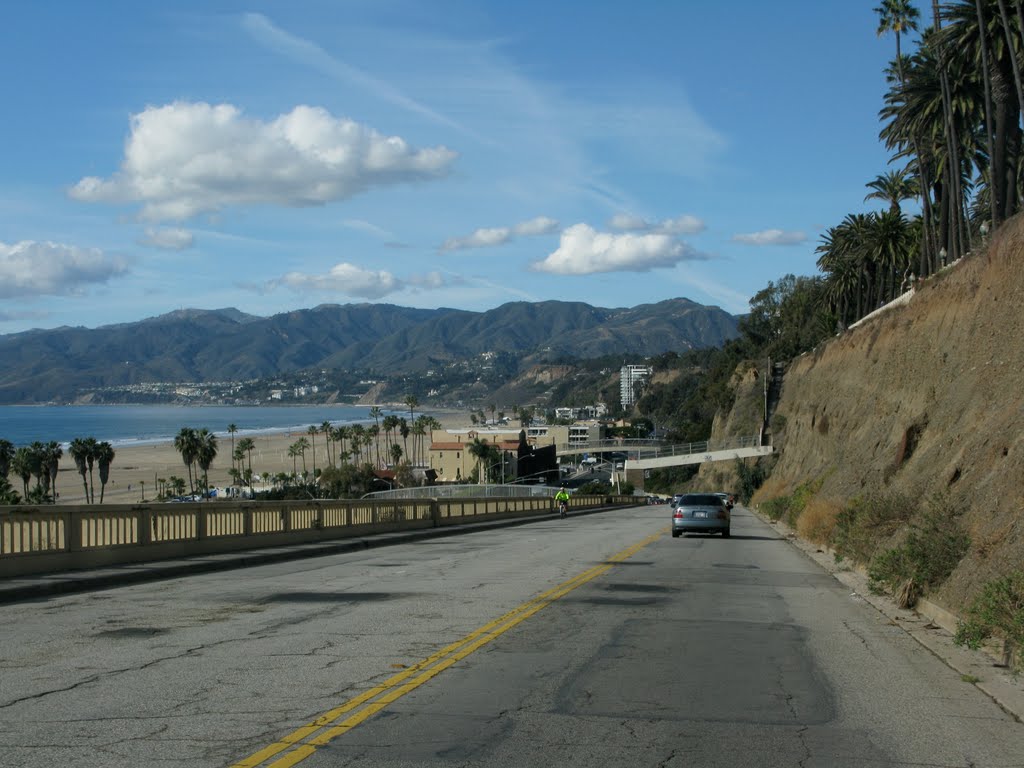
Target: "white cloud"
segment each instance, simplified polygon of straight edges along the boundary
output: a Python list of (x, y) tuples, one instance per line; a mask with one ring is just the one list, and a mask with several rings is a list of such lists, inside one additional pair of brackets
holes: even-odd
[(641, 234), (616, 234), (599, 233), (587, 224), (577, 224), (562, 232), (560, 247), (545, 259), (532, 265), (534, 270), (562, 274), (582, 275), (595, 273), (624, 271), (645, 272), (658, 267), (671, 267), (682, 261), (704, 258), (696, 251), (668, 235), (659, 233)]
[(148, 228), (139, 240), (141, 244), (163, 249), (180, 251), (191, 247), (194, 243), (194, 238), (191, 232), (178, 228)]
[(505, 244), (511, 241), (516, 237), (526, 237), (546, 235), (558, 231), (559, 224), (557, 220), (544, 216), (539, 216), (532, 219), (518, 223), (511, 227), (479, 228), (468, 236), (448, 238), (438, 249), (443, 252), (476, 248), (491, 247)]
[(445, 251), (461, 250), (474, 248), (489, 247), (505, 244), (512, 239), (512, 230), (506, 227), (499, 227), (495, 228), (479, 228), (469, 235), (464, 237), (449, 238), (441, 245), (440, 250)]
[(302, 292), (307, 291), (338, 293), (349, 296), (367, 299), (379, 299), (387, 295), (408, 289), (431, 290), (445, 286), (444, 276), (437, 272), (400, 279), (390, 272), (367, 270), (351, 263), (341, 262), (332, 267), (326, 274), (309, 274), (297, 272), (290, 272), (267, 284), (268, 290), (281, 286)]
[(732, 241), (758, 246), (773, 245), (792, 245), (806, 242), (807, 236), (804, 232), (796, 231), (785, 231), (777, 229), (770, 229), (747, 234), (737, 234), (733, 236)]
[(649, 222), (645, 218), (632, 214), (621, 213), (613, 216), (609, 221), (609, 227), (620, 231), (657, 233), (669, 235), (696, 234), (702, 232), (706, 228), (703, 221), (693, 215), (683, 215), (656, 223)]
[(142, 203), (142, 217), (155, 221), (182, 220), (236, 205), (271, 204), (290, 206), (320, 205), (348, 198), (373, 187), (441, 177), (447, 173), (457, 154), (443, 146), (416, 150), (399, 137), (382, 135), (368, 127), (343, 118), (336, 118), (320, 107), (300, 106), (268, 123), (246, 117), (233, 105), (179, 102), (160, 107), (151, 107), (133, 116), (121, 169), (110, 178), (84, 177), (69, 191), (73, 198), (87, 202)]
[(0, 298), (19, 298), (42, 295), (80, 295), (85, 286), (91, 284), (101, 284), (128, 272), (129, 267), (126, 259), (108, 255), (97, 249), (87, 249), (51, 242), (23, 241), (11, 245), (0, 242)]
[(514, 227), (514, 231), (517, 236), (537, 236), (551, 234), (558, 230), (559, 224), (557, 220), (544, 216), (540, 216), (533, 219), (519, 223)]

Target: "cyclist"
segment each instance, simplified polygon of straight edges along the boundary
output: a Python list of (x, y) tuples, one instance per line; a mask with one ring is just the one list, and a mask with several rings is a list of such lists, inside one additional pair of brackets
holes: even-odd
[(555, 495), (554, 499), (559, 509), (560, 515), (561, 518), (565, 518), (567, 514), (567, 510), (568, 502), (570, 497), (566, 489), (565, 485), (562, 485), (560, 489)]

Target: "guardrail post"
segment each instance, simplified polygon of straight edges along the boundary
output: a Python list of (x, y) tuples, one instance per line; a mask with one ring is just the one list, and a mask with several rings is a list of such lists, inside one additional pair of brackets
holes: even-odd
[(440, 527), (441, 512), (439, 499), (435, 497), (430, 499), (430, 513), (433, 527)]
[(76, 510), (69, 510), (67, 516), (67, 524), (66, 531), (68, 552), (77, 552), (82, 550), (82, 534), (81, 527), (82, 523), (80, 515), (76, 514)]
[(138, 533), (138, 544), (141, 546), (146, 546), (152, 543), (153, 519), (153, 513), (151, 509), (139, 506), (137, 519)]

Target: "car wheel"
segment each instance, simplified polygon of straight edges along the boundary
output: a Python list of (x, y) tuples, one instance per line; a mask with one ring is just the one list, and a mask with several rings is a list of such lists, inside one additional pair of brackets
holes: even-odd
[(672, 538), (676, 538), (680, 536), (680, 531), (674, 530), (671, 532)]
[(723, 538), (729, 538), (731, 537), (731, 533), (730, 529), (726, 529), (722, 532)]

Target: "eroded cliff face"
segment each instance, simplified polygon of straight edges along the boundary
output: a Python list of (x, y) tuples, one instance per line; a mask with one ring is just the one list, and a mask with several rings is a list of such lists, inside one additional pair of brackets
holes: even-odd
[(1018, 217), (996, 232), (986, 252), (967, 258), (921, 285), (907, 306), (897, 307), (844, 333), (790, 363), (777, 410), (786, 423), (774, 440), (779, 453), (769, 487), (786, 493), (807, 480), (822, 479), (820, 495), (842, 503), (871, 489), (888, 489), (927, 499), (941, 492), (962, 509), (972, 543), (970, 552), (934, 599), (957, 612), (984, 581), (1024, 565), (1024, 247), (1024, 218)]

